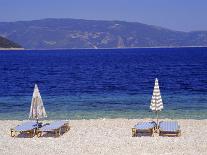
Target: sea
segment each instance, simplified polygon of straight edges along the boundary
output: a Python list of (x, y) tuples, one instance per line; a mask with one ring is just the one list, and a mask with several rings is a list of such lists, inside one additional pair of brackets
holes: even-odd
[(159, 114), (159, 118), (182, 119), (207, 119), (207, 48), (203, 47), (192, 47), (188, 48), (143, 48), (121, 49), (81, 49), (59, 50), (46, 50), (0, 51), (0, 120), (23, 120), (28, 119), (34, 85), (37, 84), (39, 88), (47, 114), (47, 119), (93, 119), (116, 118), (155, 118), (155, 114), (149, 108), (154, 85), (155, 78), (158, 78), (164, 109)]

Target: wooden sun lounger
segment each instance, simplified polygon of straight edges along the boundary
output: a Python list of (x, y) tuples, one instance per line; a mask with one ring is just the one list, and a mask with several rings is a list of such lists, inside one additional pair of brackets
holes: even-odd
[(177, 122), (173, 121), (163, 121), (159, 123), (159, 135), (162, 136), (181, 136), (181, 132), (180, 127)]
[(139, 123), (132, 128), (132, 137), (135, 137), (139, 135), (145, 135), (147, 134), (151, 136), (154, 136), (154, 134), (156, 127), (156, 123), (154, 122), (142, 122), (144, 123)]
[(19, 125), (14, 128), (10, 129), (11, 135), (11, 137), (15, 137), (16, 135), (16, 133), (21, 133), (19, 134), (24, 133), (29, 134), (30, 138), (31, 137), (35, 136), (35, 132), (38, 126), (36, 122), (30, 121), (32, 122), (26, 122)]
[(41, 137), (43, 133), (43, 132), (50, 133), (54, 133), (56, 137), (57, 137), (61, 135), (61, 131), (65, 132), (69, 130), (70, 129), (69, 124), (69, 122), (67, 121), (60, 120), (62, 121), (56, 121), (49, 124), (46, 124), (42, 126), (42, 127), (38, 129), (37, 134), (38, 137)]

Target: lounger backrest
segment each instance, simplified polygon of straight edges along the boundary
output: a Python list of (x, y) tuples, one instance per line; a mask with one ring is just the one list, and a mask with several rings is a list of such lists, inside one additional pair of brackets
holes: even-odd
[(31, 130), (37, 128), (37, 123), (35, 122), (27, 122), (23, 123), (15, 127), (15, 130), (18, 131), (26, 131)]
[(164, 122), (160, 122), (159, 125), (160, 130), (165, 131), (167, 131), (174, 132), (179, 130), (179, 126), (177, 122), (173, 121), (172, 122), (162, 121)]
[(62, 126), (67, 122), (63, 121), (56, 121), (51, 123), (50, 122), (50, 126), (55, 127), (53, 128), (58, 128)]
[(139, 123), (133, 127), (137, 128), (136, 129), (144, 130), (145, 129), (151, 129), (155, 127), (156, 127), (156, 123), (154, 122), (142, 122), (144, 123)]
[(42, 131), (49, 131), (57, 129), (61, 127), (66, 123), (68, 122), (66, 121), (61, 121), (63, 120), (59, 121), (56, 121), (44, 126), (44, 124), (42, 128), (39, 129)]

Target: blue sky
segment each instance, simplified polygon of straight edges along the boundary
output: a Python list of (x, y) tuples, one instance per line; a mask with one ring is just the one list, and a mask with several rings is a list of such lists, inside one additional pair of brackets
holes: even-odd
[(176, 30), (188, 31), (199, 30), (207, 30), (207, 0), (0, 0), (0, 21), (8, 21), (29, 20), (47, 18), (73, 18), (107, 20), (120, 20), (138, 22), (146, 23), (147, 24), (160, 26)]

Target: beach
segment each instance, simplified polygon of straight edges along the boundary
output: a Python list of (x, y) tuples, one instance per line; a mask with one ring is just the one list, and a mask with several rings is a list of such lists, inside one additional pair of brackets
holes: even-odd
[[(46, 154), (66, 154), (75, 155), (80, 154), (86, 155), (109, 154), (120, 155), (151, 154), (155, 155), (162, 154), (198, 154), (202, 155), (206, 154), (207, 150), (207, 129), (206, 131), (207, 123), (207, 119), (201, 120), (185, 119), (181, 119), (177, 120), (181, 127), (181, 137), (160, 137), (156, 133), (154, 137), (143, 136), (141, 137), (132, 137), (131, 128), (139, 122), (147, 121), (151, 121), (151, 119), (102, 119), (80, 120), (70, 120), (70, 130), (61, 136), (57, 138), (51, 137), (44, 137), (37, 138), (36, 136), (32, 138), (24, 138), (18, 137), (14, 138), (10, 137), (10, 129), (21, 123), (23, 121), (13, 120), (0, 120), (0, 155), (19, 154), (43, 155)], [(44, 123), (51, 122), (49, 121), (44, 121)]]

